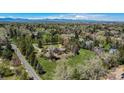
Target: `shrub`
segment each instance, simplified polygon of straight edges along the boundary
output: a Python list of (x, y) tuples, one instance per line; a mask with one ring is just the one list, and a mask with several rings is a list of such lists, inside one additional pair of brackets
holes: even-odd
[(117, 52), (118, 53), (111, 54), (107, 53), (103, 53), (101, 56), (101, 58), (103, 61), (104, 67), (105, 65), (108, 69), (112, 69), (110, 68), (115, 67), (119, 65), (119, 60), (118, 62), (119, 57), (119, 53)]
[(60, 80), (67, 80), (71, 79), (72, 73), (72, 68), (71, 68), (64, 62), (62, 62), (58, 64), (55, 70), (55, 75), (54, 73), (53, 79)]
[(88, 62), (84, 65), (77, 65), (74, 69), (72, 77), (72, 79), (85, 80), (98, 80), (102, 77), (106, 75), (106, 69), (105, 69), (100, 61), (101, 60), (96, 59), (93, 59), (85, 61)]
[(0, 65), (0, 75), (1, 77), (5, 77), (12, 76), (14, 74), (13, 71), (9, 69), (9, 68), (4, 65)]
[(87, 60), (85, 64), (81, 64), (74, 66), (76, 67), (71, 67), (66, 64), (67, 63), (62, 63), (58, 65), (57, 65), (54, 76), (54, 79), (65, 80), (99, 80), (100, 78), (105, 76), (107, 71), (103, 66), (99, 59), (94, 58), (94, 59)]

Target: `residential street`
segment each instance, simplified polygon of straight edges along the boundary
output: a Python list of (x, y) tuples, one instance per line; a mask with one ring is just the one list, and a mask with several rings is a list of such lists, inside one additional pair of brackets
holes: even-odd
[(24, 66), (26, 70), (29, 74), (29, 76), (33, 77), (35, 81), (36, 80), (40, 80), (40, 78), (30, 64), (29, 64), (21, 53), (19, 49), (18, 49), (16, 45), (12, 44), (11, 45), (19, 59), (20, 59), (21, 62)]

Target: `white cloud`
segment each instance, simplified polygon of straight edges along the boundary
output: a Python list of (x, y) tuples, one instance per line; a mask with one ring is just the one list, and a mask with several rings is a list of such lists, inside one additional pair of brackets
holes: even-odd
[(10, 16), (0, 16), (0, 18), (11, 18), (15, 19), (19, 18), (26, 19), (24, 17), (20, 17)]
[(21, 18), (25, 18), (23, 17), (18, 17), (12, 16), (8, 16), (8, 18), (12, 18), (14, 19)]
[(79, 20), (109, 20), (109, 17), (105, 15), (101, 14), (64, 14), (62, 15), (63, 14), (55, 16), (48, 16), (43, 18), (46, 19), (44, 18), (49, 19), (66, 19)]
[(4, 17), (6, 16), (0, 16), (0, 18), (13, 18), (18, 19), (16, 18), (28, 19), (32, 20), (47, 19), (65, 19), (80, 20), (90, 20), (105, 21), (114, 21), (118, 19), (112, 18), (112, 17), (105, 14), (92, 14), (88, 13), (90, 14), (86, 13), (88, 14), (82, 13), (74, 13), (70, 14), (59, 14), (51, 16), (45, 16), (31, 17), (23, 17), (19, 16), (21, 17), (9, 16)]
[(74, 17), (77, 19), (88, 19), (88, 17), (87, 16), (77, 15)]
[(4, 16), (0, 16), (0, 18), (7, 18)]
[(50, 16), (46, 16), (32, 17), (23, 17), (19, 16), (21, 17), (9, 16), (0, 16), (0, 18), (11, 18), (18, 19), (16, 18), (29, 19), (35, 20), (42, 19), (66, 19), (79, 20), (79, 19), (82, 20), (103, 20), (108, 17), (104, 16), (106, 15), (98, 14), (80, 14), (82, 13), (78, 14), (79, 13), (75, 14), (74, 13), (72, 14), (61, 14)]

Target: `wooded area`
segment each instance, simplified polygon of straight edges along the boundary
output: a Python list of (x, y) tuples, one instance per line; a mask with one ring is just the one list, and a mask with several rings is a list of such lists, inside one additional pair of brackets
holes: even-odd
[[(108, 76), (112, 69), (124, 64), (124, 24), (122, 23), (0, 23), (0, 59), (9, 63), (12, 64), (17, 67), (21, 65), (21, 63), (18, 59), (11, 47), (12, 43), (16, 45), (24, 56), (30, 65), (34, 68), (36, 72), (41, 78), (42, 79), (49, 79), (72, 80), (91, 80), (108, 79), (112, 79), (108, 77)], [(1, 66), (4, 62), (3, 61), (0, 65), (0, 73), (1, 77), (7, 76), (8, 71), (7, 73), (7, 68), (3, 66)], [(27, 74), (25, 70), (23, 73), (24, 74), (22, 78), (21, 77), (18, 79), (32, 79)], [(12, 76), (11, 75), (16, 73), (17, 74), (14, 69), (8, 76)], [(118, 79), (123, 79), (120, 74), (120, 78), (113, 77), (111, 78)]]

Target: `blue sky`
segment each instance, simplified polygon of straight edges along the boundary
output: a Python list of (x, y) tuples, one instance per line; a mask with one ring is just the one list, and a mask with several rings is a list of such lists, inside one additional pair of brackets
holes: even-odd
[(69, 19), (78, 20), (76, 19), (85, 20), (91, 20), (106, 21), (124, 21), (124, 13), (0, 13), (0, 18), (23, 18), (35, 20), (36, 19)]

